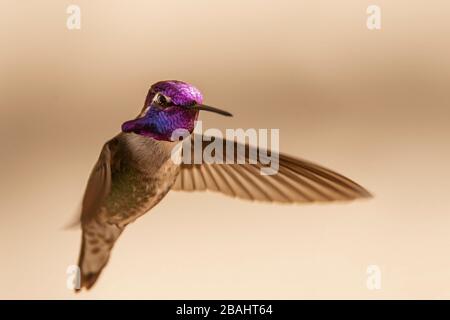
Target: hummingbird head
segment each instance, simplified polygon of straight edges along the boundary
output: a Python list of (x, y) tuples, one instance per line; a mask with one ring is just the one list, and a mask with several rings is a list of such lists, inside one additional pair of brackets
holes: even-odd
[(199, 90), (190, 84), (180, 81), (172, 80), (158, 82), (152, 85), (147, 95), (144, 106), (137, 118), (123, 123), (122, 128), (122, 132), (131, 132), (161, 140), (171, 141), (172, 133), (178, 129), (184, 129), (192, 133), (200, 110), (214, 112), (226, 116), (232, 116), (230, 113), (213, 107), (202, 104), (203, 98)]

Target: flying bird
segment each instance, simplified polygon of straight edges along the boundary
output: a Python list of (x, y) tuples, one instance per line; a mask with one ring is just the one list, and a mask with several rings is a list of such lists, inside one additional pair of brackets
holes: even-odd
[[(244, 163), (221, 164), (213, 163), (178, 163), (171, 158), (173, 149), (180, 141), (173, 141), (172, 135), (175, 130), (183, 129), (191, 135), (190, 139), (195, 139), (194, 127), (200, 111), (207, 111), (226, 116), (232, 116), (228, 112), (204, 104), (201, 92), (192, 85), (181, 81), (171, 80), (158, 82), (152, 85), (147, 95), (143, 108), (135, 119), (123, 123), (121, 133), (105, 143), (89, 178), (82, 203), (80, 222), (82, 229), (82, 239), (78, 265), (81, 272), (80, 286), (77, 290), (90, 289), (95, 283), (109, 259), (113, 246), (127, 225), (154, 207), (170, 190), (191, 191), (199, 191), (208, 190), (222, 193), (237, 198), (270, 202), (291, 203), (326, 202), (371, 197), (370, 193), (357, 183), (335, 172), (313, 163), (280, 153), (278, 159), (279, 168), (275, 175), (261, 175), (260, 170), (265, 165), (260, 161), (251, 163), (249, 155), (258, 148), (233, 141), (234, 151), (227, 154), (226, 139), (216, 138), (223, 147), (222, 153), (229, 157), (244, 157)], [(201, 139), (203, 150), (209, 144)], [(245, 154), (235, 152), (241, 147)]]

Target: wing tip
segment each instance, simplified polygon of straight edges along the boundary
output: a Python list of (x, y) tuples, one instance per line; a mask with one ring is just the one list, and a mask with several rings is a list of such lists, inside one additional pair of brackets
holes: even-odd
[(369, 199), (374, 198), (374, 197), (373, 193), (372, 193), (362, 186), (350, 179), (346, 178), (352, 185), (352, 191), (353, 191), (357, 194), (351, 199)]

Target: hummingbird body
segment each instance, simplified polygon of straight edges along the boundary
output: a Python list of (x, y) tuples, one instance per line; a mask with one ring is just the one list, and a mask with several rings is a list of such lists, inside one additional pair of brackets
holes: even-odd
[(170, 158), (174, 142), (170, 142), (151, 139), (140, 135), (121, 133), (104, 145), (111, 151), (111, 187), (109, 192), (100, 203), (96, 216), (92, 219), (84, 219), (83, 224), (82, 254), (80, 258), (79, 265), (84, 274), (84, 282), (87, 288), (91, 286), (108, 260), (112, 247), (126, 225), (135, 220), (156, 205), (167, 193), (175, 181), (180, 169)]
[[(200, 110), (231, 116), (228, 112), (202, 104), (202, 96), (198, 89), (184, 82), (172, 80), (158, 82), (151, 87), (141, 111), (136, 119), (125, 122), (122, 126), (122, 132), (105, 144), (89, 178), (83, 200), (81, 213), (82, 241), (79, 259), (79, 266), (81, 270), (81, 288), (91, 289), (108, 261), (114, 244), (126, 226), (151, 209), (171, 190), (194, 191), (210, 190), (241, 199), (291, 203), (326, 202), (370, 197), (370, 193), (353, 181), (337, 173), (307, 161), (279, 154), (279, 172), (272, 176), (261, 176), (260, 171), (263, 161), (251, 162), (248, 157), (250, 153), (258, 154), (258, 149), (248, 145), (244, 146), (234, 142), (234, 150), (246, 150), (246, 155), (229, 153), (225, 147), (226, 141), (215, 137), (214, 143), (218, 142), (223, 148), (220, 152), (227, 159), (245, 156), (245, 163), (221, 164), (210, 163), (194, 164), (184, 163), (180, 165), (172, 161), (172, 150), (178, 141), (172, 141), (172, 135), (175, 130), (182, 129), (192, 133)], [(206, 150), (207, 144), (200, 138), (202, 150)], [(199, 140), (192, 135), (192, 141)]]
[(109, 222), (123, 227), (131, 221), (152, 208), (170, 189), (180, 169), (178, 165), (176, 165), (170, 160), (171, 152), (174, 142), (161, 141), (147, 138), (139, 135), (121, 133), (114, 138), (113, 143), (117, 143), (117, 149), (114, 159), (116, 166), (112, 168), (112, 179), (111, 190), (104, 202), (105, 216)]

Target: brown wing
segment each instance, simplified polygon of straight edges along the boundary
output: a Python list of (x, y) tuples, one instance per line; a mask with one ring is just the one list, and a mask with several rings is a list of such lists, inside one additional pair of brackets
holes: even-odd
[(81, 222), (83, 225), (93, 218), (98, 211), (103, 201), (110, 191), (111, 189), (111, 171), (113, 156), (117, 143), (115, 139), (112, 139), (104, 145), (98, 160), (93, 169), (89, 178), (82, 203)]
[[(230, 196), (243, 199), (273, 202), (295, 203), (314, 202), (324, 202), (340, 200), (350, 200), (371, 197), (370, 193), (360, 185), (349, 179), (328, 169), (304, 160), (299, 159), (279, 153), (278, 172), (273, 175), (262, 175), (260, 170), (265, 167), (262, 163), (267, 163), (267, 159), (261, 158), (257, 148), (233, 142), (233, 152), (227, 151), (226, 140), (215, 138), (219, 140), (223, 148), (217, 152), (223, 152), (223, 159), (231, 157), (235, 160), (245, 158), (245, 164), (220, 164), (211, 163), (193, 164), (181, 164), (181, 171), (172, 189), (186, 191), (198, 191), (209, 190), (223, 193)], [(256, 164), (250, 163), (248, 155), (255, 151), (258, 156)], [(192, 142), (191, 159), (194, 159), (194, 143)], [(208, 145), (209, 141), (203, 141), (202, 150)], [(244, 154), (237, 150), (246, 150)], [(244, 148), (239, 149), (239, 145)]]
[(82, 237), (82, 242), (78, 264), (81, 270), (81, 288), (91, 288), (96, 281), (102, 270), (109, 260), (111, 250), (115, 242), (122, 232), (122, 228), (105, 222), (101, 223), (95, 219), (104, 200), (111, 190), (112, 171), (115, 167), (114, 157), (117, 147), (117, 140), (114, 138), (104, 145), (98, 160), (92, 171), (88, 181), (82, 204), (81, 221), (83, 230)]

